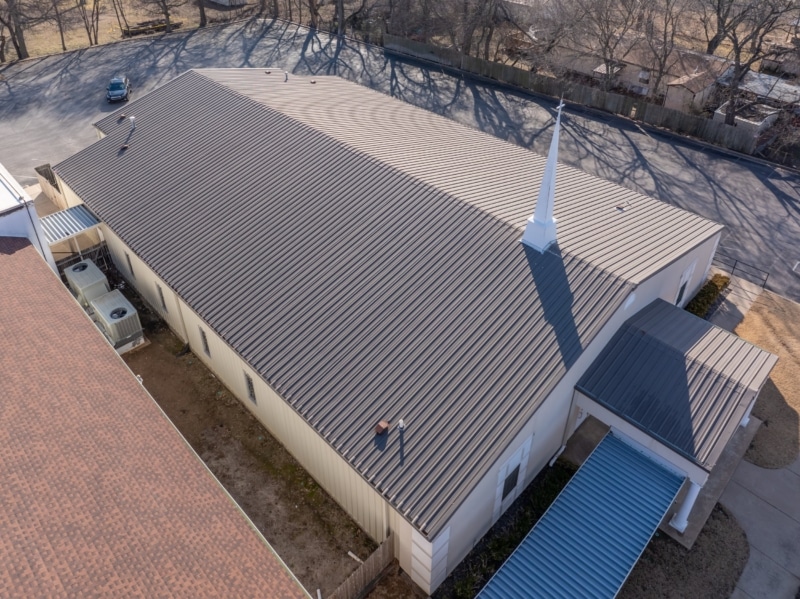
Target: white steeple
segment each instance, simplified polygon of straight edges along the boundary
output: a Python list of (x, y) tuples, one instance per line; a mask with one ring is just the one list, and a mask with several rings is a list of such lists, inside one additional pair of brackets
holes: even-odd
[(559, 138), (561, 111), (564, 105), (562, 100), (559, 105), (552, 139), (545, 170), (534, 213), (528, 220), (521, 241), (539, 252), (544, 252), (550, 244), (557, 240), (556, 221), (553, 215)]

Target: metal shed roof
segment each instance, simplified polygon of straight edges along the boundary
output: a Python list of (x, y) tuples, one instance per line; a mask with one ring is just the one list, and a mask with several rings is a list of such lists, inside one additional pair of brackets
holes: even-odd
[(40, 219), (48, 244), (51, 245), (68, 239), (74, 237), (91, 228), (98, 225), (100, 221), (91, 212), (86, 205), (82, 204), (45, 216)]
[(609, 434), (603, 440), (520, 545), (478, 595), (479, 599), (535, 598), (540, 599), (572, 597), (589, 598), (613, 598), (617, 594), (674, 500), (684, 480), (667, 470), (624, 442)]
[[(135, 133), (114, 114), (97, 124), (108, 136), (54, 168), (67, 184), (366, 479), (421, 531), (434, 536), (627, 296), (635, 282), (719, 231), (718, 225), (566, 167), (559, 167), (559, 249), (534, 257), (519, 242), (521, 229), (532, 210), (545, 159), (512, 145), (337, 78), (308, 79), (271, 77), (259, 69), (187, 73), (125, 107), (138, 120)], [(382, 449), (374, 443), (372, 428), (377, 420), (405, 420), (404, 452), (393, 432)], [(483, 424), (470, 435), (461, 432), (478, 418)]]
[(777, 357), (730, 333), (662, 300), (656, 300), (626, 322), (580, 380), (577, 389), (706, 469), (711, 469), (741, 420), (750, 402), (754, 400), (776, 362)]

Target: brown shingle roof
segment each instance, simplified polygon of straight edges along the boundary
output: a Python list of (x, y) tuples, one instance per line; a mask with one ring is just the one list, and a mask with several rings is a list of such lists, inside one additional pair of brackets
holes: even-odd
[(94, 327), (26, 239), (0, 238), (0, 336), (5, 344), (0, 355), (0, 506), (0, 596), (5, 597), (303, 597), (307, 595)]

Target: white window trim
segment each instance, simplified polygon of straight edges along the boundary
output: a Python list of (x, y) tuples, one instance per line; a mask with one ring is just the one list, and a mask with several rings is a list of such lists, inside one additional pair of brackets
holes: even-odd
[[(502, 513), (515, 501), (524, 487), (524, 483), (527, 472), (527, 465), (531, 446), (534, 435), (531, 435), (508, 459), (498, 471), (498, 475), (496, 493), (493, 515), (493, 523), (497, 521)], [(504, 499), (503, 494), (506, 478), (519, 465), (519, 473), (515, 487)]]

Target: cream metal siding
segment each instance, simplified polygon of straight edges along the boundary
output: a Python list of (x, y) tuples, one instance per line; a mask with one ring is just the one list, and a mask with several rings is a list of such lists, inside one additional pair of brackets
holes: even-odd
[[(105, 224), (101, 224), (101, 229), (113, 261), (117, 269), (137, 290), (150, 307), (161, 316), (178, 337), (185, 342), (187, 338), (178, 303), (178, 299), (174, 292), (129, 248)], [(135, 274), (135, 278), (131, 277), (126, 258), (127, 253)], [(162, 309), (161, 297), (158, 292), (158, 285), (162, 290), (167, 310)]]
[(58, 208), (65, 209), (82, 204), (84, 203), (82, 199), (57, 175), (56, 175), (65, 203), (66, 204)]
[[(112, 259), (119, 270), (127, 275), (126, 252), (130, 258), (136, 277), (128, 280), (151, 306), (160, 307), (160, 299), (156, 285), (160, 285), (168, 305), (166, 317), (171, 328), (185, 341), (189, 342), (195, 354), (289, 451), (301, 464), (374, 540), (381, 542), (385, 539), (390, 528), (396, 532), (397, 553), (401, 564), (410, 564), (410, 544), (411, 528), (365, 480), (329, 445), (253, 370), (195, 313), (170, 290), (168, 286), (113, 233), (103, 224), (104, 232)], [(250, 402), (244, 372), (253, 379), (257, 405)], [(202, 350), (201, 329), (205, 332), (210, 351), (209, 357)]]
[[(195, 351), (195, 355), (209, 367), (242, 403), (290, 452), (301, 464), (340, 504), (375, 541), (380, 542), (386, 539), (388, 526), (385, 500), (348, 464), (253, 370), (198, 316), (184, 303), (179, 300), (180, 309), (188, 331), (189, 343), (196, 350), (201, 347), (200, 329), (205, 330), (210, 351), (210, 357), (202, 351)], [(242, 373), (247, 373), (253, 380), (257, 404), (253, 404), (249, 399), (246, 381)]]

